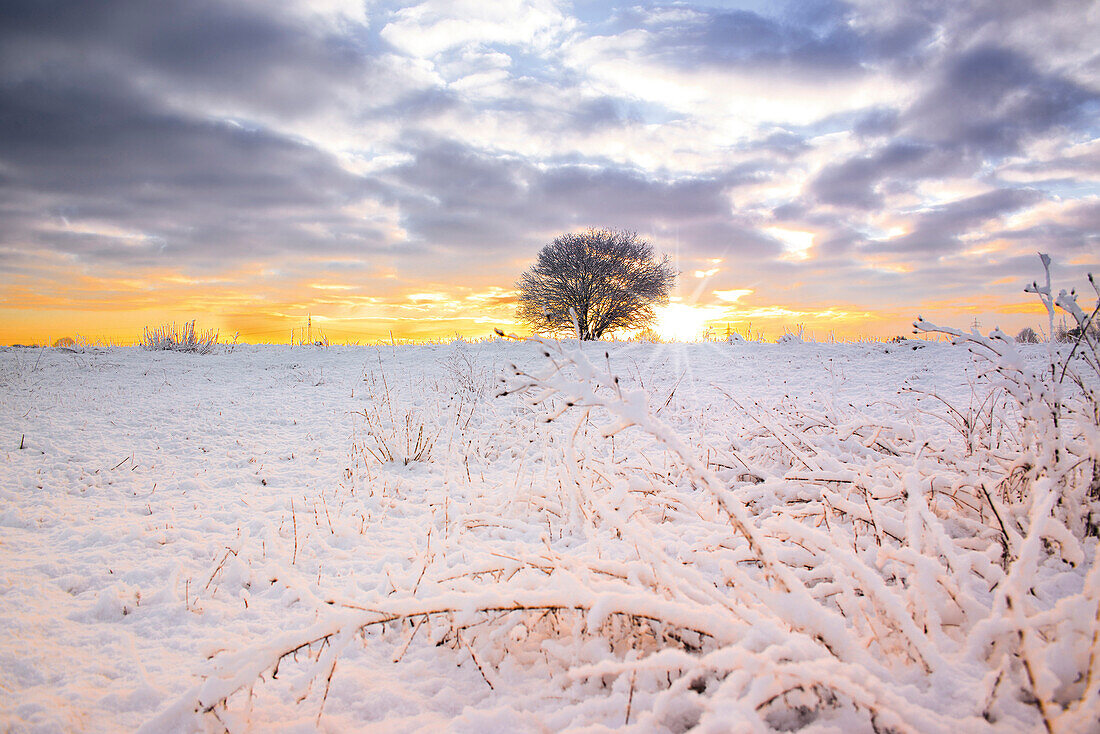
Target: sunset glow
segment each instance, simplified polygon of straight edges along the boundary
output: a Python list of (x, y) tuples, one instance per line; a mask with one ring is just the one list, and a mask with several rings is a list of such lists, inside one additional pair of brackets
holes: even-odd
[(718, 309), (674, 303), (657, 309), (655, 330), (662, 339), (668, 341), (683, 341), (688, 342), (698, 340), (703, 334), (707, 321), (717, 315), (714, 311)]
[(1042, 326), (1023, 287), (1041, 274), (1036, 252), (1051, 253), (1059, 287), (1079, 286), (1100, 263), (1100, 77), (1094, 59), (1099, 17), (1079, 3), (904, 6), (856, 2), (778, 3), (441, 3), (287, 2), (275, 8), (218, 1), (201, 7), (172, 3), (155, 13), (109, 2), (0, 12), (0, 211), (0, 344), (42, 344), (63, 337), (132, 344), (147, 326), (192, 320), (248, 342), (283, 342), (319, 327), (334, 343), (486, 337), (496, 328), (524, 334), (515, 317), (515, 283), (541, 247), (562, 233), (592, 226), (634, 230), (671, 258), (681, 274), (672, 304), (660, 310), (655, 330), (666, 339), (693, 339), (751, 327), (772, 338), (798, 326), (841, 339), (905, 334), (917, 313), (957, 326)]

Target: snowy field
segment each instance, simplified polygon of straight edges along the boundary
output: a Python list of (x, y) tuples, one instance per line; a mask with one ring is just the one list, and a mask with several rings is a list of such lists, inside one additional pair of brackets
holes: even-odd
[(1097, 445), (1096, 429), (1064, 418), (1055, 430), (1030, 392), (1014, 397), (998, 379), (1044, 366), (1045, 346), (1025, 347), (996, 377), (964, 347), (872, 344), (619, 344), (557, 345), (504, 341), (411, 347), (247, 347), (207, 356), (116, 348), (83, 352), (0, 348), (0, 731), (531, 731), (944, 731), (1098, 731), (1097, 574), (1086, 497)]

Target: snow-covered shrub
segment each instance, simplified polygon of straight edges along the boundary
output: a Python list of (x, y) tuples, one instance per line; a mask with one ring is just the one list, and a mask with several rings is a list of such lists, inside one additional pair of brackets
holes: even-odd
[(1053, 495), (1051, 512), (1069, 527), (1075, 537), (1095, 534), (1100, 527), (1100, 345), (1092, 326), (1100, 309), (1100, 292), (1091, 273), (1088, 277), (1098, 299), (1088, 314), (1079, 306), (1075, 292), (1062, 290), (1055, 297), (1050, 283), (1049, 256), (1041, 256), (1046, 273), (1045, 285), (1034, 283), (1026, 290), (1036, 294), (1046, 308), (1051, 325), (1058, 308), (1075, 320), (1077, 336), (1068, 344), (1048, 343), (1046, 359), (1036, 368), (1016, 348), (1016, 341), (997, 329), (987, 335), (932, 325), (922, 319), (915, 323), (916, 330), (946, 334), (957, 344), (965, 345), (985, 366), (985, 374), (993, 391), (1002, 390), (1011, 400), (1019, 416), (1019, 432), (1002, 434), (1011, 442), (1012, 454), (990, 450), (990, 460), (999, 463), (1004, 479), (997, 487), (1018, 528), (1026, 523), (1037, 493)]
[[(852, 409), (765, 411), (737, 404), (759, 420), (760, 433), (725, 450), (725, 474), (712, 473), (693, 450), (648, 413), (642, 393), (618, 394), (618, 378), (593, 369), (580, 355), (565, 356), (546, 346), (555, 369), (512, 385), (543, 400), (549, 388), (586, 414), (601, 406), (612, 416), (604, 435), (613, 435), (630, 426), (642, 428), (675, 453), (701, 498), (674, 497), (683, 514), (715, 523), (709, 544), (675, 543), (655, 525), (646, 538), (645, 505), (609, 508), (598, 503), (598, 480), (578, 514), (604, 521), (618, 514), (615, 531), (632, 540), (643, 565), (670, 573), (668, 587), (654, 587), (658, 601), (696, 605), (712, 625), (730, 611), (750, 628), (712, 633), (699, 649), (674, 656), (668, 651), (596, 667), (602, 673), (659, 669), (682, 681), (654, 697), (654, 710), (708, 674), (719, 683), (699, 719), (716, 724), (731, 714), (762, 729), (780, 723), (826, 721), (842, 708), (865, 718), (871, 728), (925, 731), (984, 728), (1002, 721), (1074, 732), (1097, 718), (1100, 700), (1094, 681), (1100, 570), (1082, 543), (1090, 525), (1080, 514), (1097, 458), (1097, 441), (1074, 443), (1066, 433), (1033, 433), (1035, 419), (1022, 405), (1000, 417), (1033, 443), (987, 442), (983, 452), (959, 451), (907, 425), (881, 426)], [(1036, 589), (1043, 577), (1059, 567), (1082, 590), (1057, 598)], [(581, 378), (571, 389), (560, 365), (576, 364)], [(1001, 352), (995, 370), (1012, 370), (1011, 357)], [(605, 465), (593, 470), (601, 477), (623, 473)], [(950, 702), (938, 699), (950, 679), (954, 693)], [(1019, 473), (1038, 468), (1033, 485)], [(1092, 566), (1085, 580), (1071, 568)], [(1033, 394), (1007, 393), (1030, 403)], [(667, 491), (649, 485), (655, 500)], [(685, 566), (705, 573), (692, 580)], [(655, 664), (672, 657), (671, 671)], [(913, 674), (926, 681), (912, 691)], [(678, 550), (662, 558), (661, 547)]]
[(362, 434), (355, 447), (378, 464), (397, 462), (407, 465), (414, 462), (432, 462), (435, 443), (442, 429), (437, 413), (427, 406), (417, 404), (411, 397), (414, 389), (401, 390), (399, 385), (391, 386), (384, 370), (367, 372), (363, 378), (365, 406), (355, 414), (362, 418)]
[(442, 369), (446, 377), (446, 389), (454, 395), (470, 400), (479, 400), (490, 391), (493, 381), (490, 371), (478, 361), (469, 343), (457, 338), (451, 345), (452, 350), (442, 364)]
[(213, 329), (196, 331), (194, 319), (180, 326), (174, 323), (166, 324), (155, 328), (145, 327), (142, 343), (142, 347), (147, 350), (161, 350), (187, 352), (201, 354), (209, 354), (215, 351), (218, 346), (219, 331)]
[(804, 343), (804, 325), (800, 324), (793, 330), (786, 329), (783, 335), (778, 338), (777, 343), (780, 344), (799, 344)]

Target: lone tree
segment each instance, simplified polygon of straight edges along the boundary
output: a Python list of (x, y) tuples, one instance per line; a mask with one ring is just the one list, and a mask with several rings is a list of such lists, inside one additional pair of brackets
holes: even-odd
[(656, 259), (651, 245), (631, 232), (602, 229), (590, 229), (582, 232), (561, 235), (539, 252), (535, 265), (523, 274), (517, 284), (519, 292), (518, 318), (537, 332), (558, 333), (576, 331), (581, 340), (594, 340), (615, 329), (641, 327), (651, 324), (654, 318), (653, 305), (666, 303), (677, 274), (666, 256)]

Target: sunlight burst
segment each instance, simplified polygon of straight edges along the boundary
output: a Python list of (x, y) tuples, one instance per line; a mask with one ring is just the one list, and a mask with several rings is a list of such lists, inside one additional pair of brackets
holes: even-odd
[(707, 320), (713, 317), (711, 309), (679, 303), (672, 303), (656, 309), (656, 318), (655, 330), (662, 340), (686, 342), (697, 340), (702, 335)]

